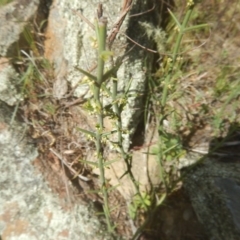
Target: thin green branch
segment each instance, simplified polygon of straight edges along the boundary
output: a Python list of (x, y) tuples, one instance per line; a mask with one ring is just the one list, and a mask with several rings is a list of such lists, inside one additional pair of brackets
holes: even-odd
[(112, 232), (114, 227), (111, 222), (110, 215), (110, 211), (108, 203), (108, 194), (106, 185), (105, 170), (103, 152), (104, 151), (103, 146), (102, 135), (104, 130), (104, 126), (103, 119), (104, 118), (103, 109), (100, 93), (101, 86), (103, 82), (104, 66), (104, 62), (103, 55), (105, 50), (106, 44), (107, 19), (101, 18), (96, 21), (95, 25), (96, 29), (98, 45), (98, 55), (97, 78), (97, 84), (94, 84), (94, 98), (95, 106), (98, 118), (98, 124), (96, 128), (96, 148), (98, 161), (98, 165), (100, 173), (101, 189), (103, 196), (104, 205), (103, 207), (106, 219), (109, 232)]
[(193, 6), (192, 6), (190, 7), (189, 7), (185, 16), (182, 24), (180, 24), (172, 12), (169, 10), (170, 15), (171, 15), (177, 24), (178, 35), (177, 38), (176, 43), (173, 50), (173, 55), (171, 65), (171, 67), (168, 72), (165, 80), (164, 83), (163, 93), (161, 103), (163, 108), (165, 106), (167, 99), (168, 92), (170, 81), (172, 76), (172, 72), (176, 63), (176, 62), (180, 48), (180, 46), (186, 27), (188, 22), (190, 18), (191, 14), (193, 10)]

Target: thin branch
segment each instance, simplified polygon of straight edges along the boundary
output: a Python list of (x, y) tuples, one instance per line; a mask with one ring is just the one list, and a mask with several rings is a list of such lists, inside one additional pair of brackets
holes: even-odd
[(123, 3), (123, 7), (119, 17), (117, 21), (113, 24), (112, 30), (109, 35), (107, 39), (109, 47), (110, 50), (115, 39), (117, 34), (119, 31), (124, 20), (132, 5), (132, 0), (125, 0)]
[(72, 8), (72, 12), (77, 15), (84, 21), (95, 31), (95, 27), (94, 24), (93, 24), (85, 17), (79, 12), (73, 9)]
[(156, 51), (143, 46), (135, 41), (131, 38), (127, 36), (127, 35), (120, 31), (118, 32), (121, 33), (123, 35), (132, 42), (141, 48), (147, 51), (154, 53), (159, 53)]
[(71, 172), (81, 180), (86, 181), (86, 182), (92, 180), (82, 175), (77, 173), (67, 162), (57, 151), (52, 148), (49, 148), (50, 151), (61, 160), (61, 161)]
[(155, 9), (155, 4), (152, 6), (154, 7), (148, 10), (137, 14), (133, 14), (128, 17), (135, 17), (143, 15), (152, 11)]

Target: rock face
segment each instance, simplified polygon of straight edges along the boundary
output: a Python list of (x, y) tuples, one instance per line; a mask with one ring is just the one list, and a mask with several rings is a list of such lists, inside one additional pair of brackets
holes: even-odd
[[(37, 151), (26, 136), (26, 126), (15, 121), (10, 127), (9, 123), (12, 115), (13, 109), (8, 107), (6, 104), (1, 102), (0, 105), (0, 167), (1, 171), (0, 180), (0, 229), (1, 239), (5, 240), (24, 239), (100, 239), (104, 236), (101, 232), (101, 225), (98, 219), (89, 211), (88, 207), (76, 198), (73, 198), (73, 194), (76, 194), (71, 184), (67, 181), (64, 187), (67, 187), (70, 195), (64, 198), (51, 191), (44, 179), (42, 174), (35, 168), (41, 163), (36, 159), (38, 155)], [(44, 168), (44, 174), (52, 175), (52, 181), (55, 181), (58, 186), (64, 188), (63, 181), (54, 172), (51, 168)]]
[[(91, 93), (88, 89), (88, 85), (83, 81), (84, 75), (75, 69), (77, 66), (95, 75), (97, 59), (97, 49), (93, 47), (96, 37), (96, 33), (86, 21), (79, 17), (79, 13), (86, 18), (93, 24), (96, 16), (96, 11), (99, 1), (95, 0), (90, 3), (83, 1), (75, 0), (70, 2), (66, 0), (55, 0), (51, 7), (46, 35), (45, 48), (45, 56), (54, 64), (56, 79), (54, 85), (53, 92), (56, 99), (62, 99), (75, 85), (77, 87), (74, 93), (76, 97), (88, 99), (91, 97)], [(154, 26), (160, 26), (160, 2), (155, 0), (154, 1), (144, 0), (134, 0), (131, 9), (127, 15), (120, 30), (121, 31), (113, 44), (111, 49), (114, 54), (114, 61), (118, 57), (126, 54), (126, 58), (117, 73), (118, 81), (118, 89), (119, 93), (123, 93), (131, 81), (127, 103), (122, 113), (123, 129), (130, 131), (124, 135), (124, 149), (128, 151), (132, 138), (133, 134), (137, 127), (144, 107), (144, 96), (146, 89), (147, 81), (146, 69), (152, 66), (154, 54), (142, 48), (154, 49), (154, 41), (152, 35), (146, 33), (148, 28), (154, 29)], [(133, 152), (133, 172), (136, 179), (140, 184), (141, 188), (145, 190), (150, 186), (149, 179), (156, 185), (159, 181), (158, 174), (156, 169), (158, 164), (155, 159), (149, 157), (143, 152), (147, 149), (142, 149), (140, 153)], [(110, 169), (106, 169), (106, 178), (110, 180), (111, 185), (121, 185), (118, 189), (125, 198), (129, 200), (135, 194), (135, 190), (131, 181), (127, 176), (120, 180), (120, 177), (126, 172), (126, 168), (125, 164), (116, 152), (111, 150), (107, 158), (120, 160), (112, 164)], [(122, 1), (109, 1), (103, 4), (103, 15), (107, 17), (108, 21), (108, 35), (112, 30), (112, 28), (122, 14)], [(84, 112), (88, 122), (93, 126), (92, 131), (95, 131), (96, 121), (88, 112)], [(116, 128), (112, 123), (106, 119), (105, 124), (106, 132), (111, 131)], [(92, 161), (97, 161), (93, 151), (87, 160)], [(140, 47), (126, 38), (126, 35), (142, 46), (143, 48)], [(105, 98), (104, 101), (106, 105), (112, 100)], [(94, 172), (98, 175), (98, 169)], [(105, 64), (109, 67), (108, 63)], [(71, 85), (70, 89), (67, 88)]]
[[(36, 13), (38, 7), (39, 1), (18, 0), (11, 3), (5, 6), (0, 9), (0, 57), (0, 147), (0, 167), (1, 171), (0, 178), (0, 239), (5, 240), (24, 239), (22, 240), (35, 239), (109, 239), (102, 232), (102, 225), (99, 220), (88, 205), (79, 199), (79, 193), (61, 172), (62, 168), (55, 163), (51, 165), (51, 161), (47, 158), (40, 160), (37, 150), (31, 141), (27, 136), (27, 126), (21, 123), (20, 117), (15, 116), (17, 105), (21, 99), (21, 94), (18, 90), (17, 84), (20, 82), (19, 76), (10, 64), (9, 57), (16, 57), (16, 50), (15, 46), (20, 43), (21, 35), (26, 25), (33, 17)], [(51, 184), (55, 184), (55, 192), (50, 187), (50, 183), (45, 180), (51, 180)]]
[(28, 21), (33, 18), (33, 17), (36, 13), (37, 8), (39, 4), (39, 0), (23, 0), (25, 1), (18, 0), (20, 1), (15, 1), (1, 8), (0, 15), (0, 28), (1, 32), (0, 39), (0, 56), (10, 56), (14, 57), (16, 56), (16, 52), (12, 52), (12, 50), (16, 50), (16, 49), (10, 46), (14, 45), (19, 40), (19, 36), (22, 32)]
[[(55, 0), (51, 8), (47, 33), (47, 38), (45, 44), (45, 56), (53, 62), (55, 66), (56, 80), (54, 88), (55, 97), (59, 99), (63, 98), (67, 91), (67, 83), (70, 82), (72, 86), (79, 85), (75, 91), (75, 96), (89, 98), (91, 95), (87, 84), (83, 82), (83, 74), (77, 71), (75, 67), (79, 67), (94, 74), (97, 61), (96, 50), (93, 46), (96, 39), (96, 34), (90, 25), (79, 16), (79, 12), (93, 24), (96, 17), (96, 11), (99, 1), (95, 0), (90, 3), (83, 1), (79, 1)], [(119, 93), (123, 93), (126, 89), (131, 81), (131, 85), (129, 91), (128, 102), (122, 114), (123, 124), (124, 129), (129, 130), (130, 134), (126, 134), (124, 143), (125, 149), (128, 149), (131, 143), (131, 138), (139, 122), (139, 117), (142, 112), (143, 106), (144, 93), (146, 89), (146, 78), (145, 69), (151, 65), (153, 56), (147, 51), (141, 48), (126, 38), (126, 34), (132, 39), (145, 48), (153, 48), (154, 42), (146, 33), (146, 29), (143, 25), (159, 26), (159, 1), (137, 0), (133, 2), (131, 10), (123, 23), (119, 36), (115, 41), (111, 50), (114, 54), (114, 58), (122, 56), (135, 46), (126, 57), (128, 57), (121, 66), (117, 74), (119, 85)], [(108, 20), (108, 34), (112, 31), (112, 27), (122, 14), (121, 9), (123, 8), (122, 1), (110, 1), (103, 5), (104, 13)], [(105, 99), (107, 105), (109, 100)], [(138, 14), (137, 18), (134, 14)]]
[[(17, 78), (17, 74), (13, 67), (9, 64), (8, 59), (3, 57), (17, 57), (16, 44), (19, 40), (20, 36), (28, 22), (31, 20), (36, 13), (39, 4), (39, 0), (28, 0), (26, 1), (15, 1), (1, 8), (0, 13), (0, 58), (0, 99), (5, 102), (12, 106), (18, 102), (21, 98), (21, 96), (18, 92), (16, 86)], [(21, 45), (18, 46), (21, 48)]]
[(210, 240), (223, 240), (227, 239), (234, 240), (240, 239), (240, 201), (239, 203), (240, 195), (240, 170), (239, 139), (239, 133), (235, 135), (235, 140), (225, 142), (223, 147), (220, 147), (217, 151), (212, 153), (202, 162), (193, 167), (184, 169), (183, 171), (184, 181), (184, 186), (191, 200), (192, 204), (199, 219), (205, 228)]
[(19, 81), (17, 72), (15, 70), (9, 63), (8, 59), (6, 58), (0, 58), (0, 100), (1, 100), (7, 103), (8, 105), (13, 106), (17, 104), (22, 98), (21, 94), (18, 91), (16, 86), (16, 82)]

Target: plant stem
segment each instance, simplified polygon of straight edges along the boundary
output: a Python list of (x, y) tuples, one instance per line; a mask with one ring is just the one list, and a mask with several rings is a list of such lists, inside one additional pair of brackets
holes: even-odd
[(96, 109), (98, 118), (98, 125), (96, 131), (96, 146), (98, 162), (98, 165), (100, 173), (101, 189), (103, 196), (104, 203), (104, 207), (103, 207), (107, 223), (109, 233), (110, 232), (114, 231), (113, 230), (112, 224), (110, 218), (110, 212), (108, 202), (108, 194), (106, 184), (104, 164), (103, 149), (102, 138), (102, 134), (104, 129), (103, 114), (103, 108), (100, 94), (101, 86), (103, 81), (104, 67), (104, 63), (103, 54), (105, 50), (106, 42), (106, 38), (107, 20), (104, 18), (100, 18), (96, 23), (96, 29), (98, 44), (98, 55), (97, 78), (97, 84), (94, 84), (94, 100), (96, 105)]
[(166, 78), (164, 82), (164, 85), (162, 99), (161, 103), (162, 107), (164, 107), (166, 103), (167, 99), (169, 84), (172, 76), (173, 70), (177, 60), (178, 54), (180, 47), (181, 42), (188, 22), (190, 18), (191, 14), (193, 10), (193, 6), (189, 7), (183, 21), (182, 26), (181, 24), (178, 30), (179, 31), (176, 42), (175, 47), (174, 45), (173, 56), (171, 66), (171, 67), (168, 72)]
[(126, 153), (123, 147), (123, 133), (121, 115), (121, 110), (119, 106), (119, 102), (117, 98), (117, 94), (118, 82), (116, 74), (113, 79), (112, 97), (113, 105), (113, 111), (114, 111), (117, 123), (118, 144), (119, 150), (126, 165), (127, 169), (126, 173), (122, 176), (122, 178), (125, 174), (129, 174), (129, 176), (135, 188), (136, 192), (140, 199), (142, 204), (145, 206), (143, 207), (147, 207), (147, 206), (141, 194), (139, 189), (139, 185), (136, 180), (133, 173), (132, 172), (132, 157), (130, 154)]

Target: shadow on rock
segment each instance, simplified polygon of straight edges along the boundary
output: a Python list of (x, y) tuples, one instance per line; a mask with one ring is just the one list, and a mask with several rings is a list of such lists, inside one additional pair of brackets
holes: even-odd
[(228, 131), (227, 137), (221, 138), (217, 138), (212, 140), (209, 147), (209, 153), (197, 164), (182, 170), (183, 180), (183, 186), (187, 193), (197, 216), (206, 231), (209, 239), (214, 240), (235, 240), (240, 239), (240, 169), (240, 129), (238, 124), (232, 124)]

